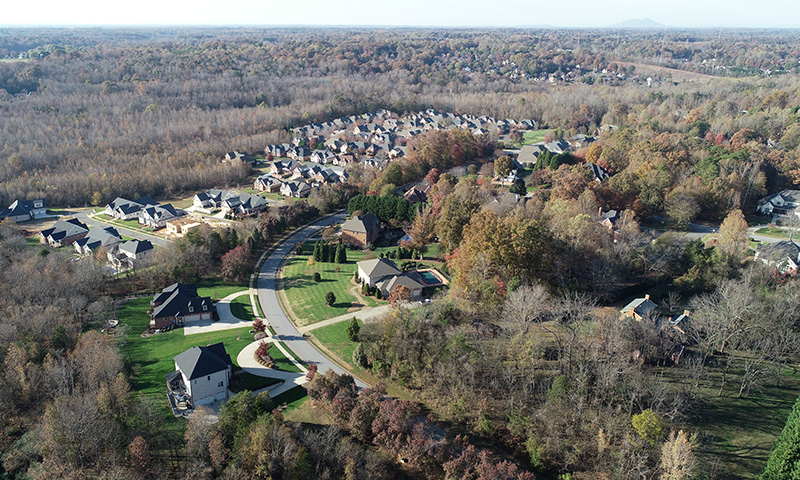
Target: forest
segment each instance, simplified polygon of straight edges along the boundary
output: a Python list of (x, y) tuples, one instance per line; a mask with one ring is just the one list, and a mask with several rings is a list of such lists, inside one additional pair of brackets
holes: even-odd
[[(350, 183), (323, 187), (306, 200), (275, 208), (224, 231), (204, 228), (157, 252), (155, 260), (127, 276), (111, 278), (96, 261), (71, 262), (67, 252), (33, 245), (23, 224), (0, 226), (0, 479), (175, 478), (689, 479), (785, 478), (798, 408), (789, 416), (800, 385), (796, 370), (800, 345), (800, 291), (795, 277), (782, 275), (754, 260), (747, 229), (761, 197), (800, 184), (800, 43), (791, 31), (442, 30), (438, 29), (191, 29), (0, 29), (0, 205), (27, 198), (46, 198), (50, 207), (102, 206), (117, 197), (175, 198), (249, 182), (249, 166), (222, 164), (223, 154), (234, 149), (261, 156), (267, 144), (291, 142), (293, 127), (386, 108), (398, 113), (428, 110), (532, 120), (553, 140), (588, 134), (597, 140), (552, 161), (536, 163), (521, 186), (528, 196), (508, 203), (507, 188), (490, 180), (509, 147), (493, 133), (476, 136), (461, 130), (427, 132), (414, 138), (408, 155), (382, 170), (349, 165)], [(343, 209), (372, 213), (410, 235), (404, 247), (422, 256), (434, 241), (450, 277), (450, 288), (425, 309), (396, 308), (353, 333), (357, 353), (344, 361), (373, 387), (358, 391), (352, 377), (321, 371), (309, 386), (309, 403), (323, 423), (288, 421), (269, 397), (242, 392), (229, 400), (216, 419), (201, 409), (188, 422), (165, 413), (164, 397), (141, 394), (134, 389), (141, 368), (125, 356), (126, 337), (142, 332), (99, 333), (99, 329), (130, 296), (150, 294), (173, 282), (246, 281), (259, 254), (288, 233), (323, 214)], [(619, 305), (651, 292), (665, 318), (691, 311), (691, 323), (678, 328), (620, 318)], [(426, 204), (412, 205), (397, 193), (397, 187), (425, 180), (431, 187)], [(686, 240), (679, 232), (695, 221), (719, 229), (714, 241)], [(619, 211), (614, 232), (599, 223), (598, 211)], [(610, 179), (596, 182), (585, 161), (608, 170)], [(787, 428), (769, 455), (788, 416)]]

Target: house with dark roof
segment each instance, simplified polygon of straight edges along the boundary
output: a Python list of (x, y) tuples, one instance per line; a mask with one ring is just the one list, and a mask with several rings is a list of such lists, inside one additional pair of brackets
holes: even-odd
[(39, 235), (41, 244), (48, 244), (53, 247), (59, 247), (70, 244), (85, 237), (89, 232), (88, 226), (75, 218), (70, 219), (60, 219), (55, 223), (54, 227), (40, 231)]
[(381, 224), (380, 220), (371, 213), (368, 213), (362, 216), (356, 216), (347, 220), (342, 224), (341, 235), (342, 241), (347, 245), (352, 247), (367, 248), (367, 246), (375, 242), (380, 233)]
[(773, 243), (766, 243), (760, 244), (757, 248), (754, 260), (760, 261), (766, 265), (774, 268), (779, 272), (785, 274), (796, 275), (798, 271), (798, 266), (800, 266), (800, 245), (790, 240)]
[(273, 193), (279, 192), (283, 182), (279, 179), (269, 174), (265, 174), (256, 178), (254, 182), (254, 189), (258, 191)]
[(240, 151), (233, 151), (231, 152), (227, 152), (223, 159), (223, 163), (228, 163), (232, 164), (239, 163), (244, 163), (252, 165), (255, 164), (256, 160), (246, 152)]
[(303, 180), (291, 180), (283, 183), (280, 188), (280, 193), (287, 197), (304, 198), (309, 196), (311, 192), (311, 186)]
[(621, 309), (621, 318), (631, 318), (638, 321), (642, 321), (644, 318), (651, 317), (654, 313), (658, 305), (651, 301), (648, 293), (644, 297), (635, 299)]
[(171, 221), (186, 215), (186, 212), (180, 209), (177, 209), (170, 204), (165, 204), (161, 205), (154, 205), (148, 206), (142, 210), (138, 218), (139, 223), (155, 229), (157, 229), (165, 227), (167, 222)]
[(96, 227), (91, 229), (85, 237), (73, 243), (77, 253), (81, 255), (90, 255), (98, 249), (102, 247), (108, 249), (124, 241), (118, 231), (113, 227)]
[(183, 326), (188, 322), (200, 320), (212, 319), (216, 308), (210, 297), (200, 297), (197, 293), (197, 287), (193, 284), (187, 284), (175, 283), (163, 289), (160, 293), (156, 294), (151, 302), (151, 318), (150, 327), (158, 329), (179, 326)]
[(193, 347), (174, 357), (175, 371), (165, 375), (170, 396), (180, 402), (186, 402), (193, 408), (199, 405), (204, 405), (227, 399), (229, 394), (228, 389), (232, 375), (232, 361), (222, 342), (210, 345)]
[(0, 221), (8, 219), (16, 223), (24, 222), (34, 219), (40, 218), (46, 215), (46, 199), (35, 199), (33, 200), (16, 200), (7, 208), (0, 212)]
[(241, 216), (249, 215), (266, 210), (269, 207), (267, 201), (259, 195), (255, 195), (246, 193), (235, 194), (227, 195), (221, 204), (221, 208), (224, 214), (228, 215)]
[(125, 242), (116, 244), (108, 251), (107, 256), (110, 263), (118, 272), (121, 271), (131, 269), (137, 266), (144, 260), (150, 257), (154, 251), (152, 243), (148, 240), (138, 240), (134, 239)]
[(757, 212), (763, 215), (789, 215), (798, 213), (794, 210), (800, 205), (800, 190), (790, 190), (786, 189), (761, 199), (758, 203)]
[(616, 224), (620, 217), (620, 216), (617, 210), (611, 210), (604, 212), (600, 206), (598, 210), (599, 223), (610, 231), (613, 232), (615, 228)]
[(602, 167), (601, 166), (591, 162), (585, 162), (590, 168), (594, 177), (594, 181), (601, 183), (606, 180), (610, 178), (610, 175), (607, 170)]
[(431, 191), (432, 187), (426, 180), (423, 183), (415, 185), (405, 192), (403, 196), (407, 200), (412, 203), (422, 203), (426, 202), (428, 198), (427, 194)]
[(205, 209), (209, 210), (219, 208), (222, 202), (225, 191), (220, 189), (213, 188), (197, 194), (193, 197), (193, 207), (200, 209)]

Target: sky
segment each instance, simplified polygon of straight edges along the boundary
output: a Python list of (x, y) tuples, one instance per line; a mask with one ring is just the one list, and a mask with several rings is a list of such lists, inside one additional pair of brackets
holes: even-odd
[(800, 28), (800, 3), (796, 0), (761, 0), (757, 2), (738, 0), (488, 0), (299, 0), (140, 0), (124, 2), (113, 2), (106, 0), (39, 0), (32, 4), (20, 0), (3, 0), (0, 4), (0, 26), (149, 25), (307, 25), (430, 26), (455, 27), (509, 27), (547, 25), (562, 27), (607, 27), (625, 20), (647, 18), (665, 25), (677, 27), (780, 28)]

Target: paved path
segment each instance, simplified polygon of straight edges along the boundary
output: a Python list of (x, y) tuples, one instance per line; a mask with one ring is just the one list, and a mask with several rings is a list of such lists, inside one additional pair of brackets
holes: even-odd
[[(281, 307), (276, 289), (276, 277), (283, 260), (293, 249), (297, 244), (331, 224), (342, 222), (346, 217), (346, 213), (342, 212), (322, 219), (312, 223), (292, 235), (273, 251), (266, 259), (254, 283), (258, 292), (258, 299), (263, 313), (276, 333), (276, 337), (280, 340), (303, 362), (310, 364), (316, 364), (320, 373), (331, 369), (337, 373), (342, 374), (347, 372), (325, 356), (304, 338), (288, 317)], [(356, 378), (356, 384), (361, 388), (369, 386)]]
[[(274, 385), (266, 388), (272, 398), (297, 386), (307, 384), (305, 376), (307, 370), (301, 366), (304, 371), (303, 373), (289, 372), (267, 368), (257, 362), (254, 357), (258, 344), (263, 340), (259, 340), (248, 345), (241, 351), (237, 357), (237, 363), (243, 370), (254, 375), (270, 378), (275, 378), (284, 380), (283, 384)], [(285, 349), (281, 348), (281, 344), (274, 344), (286, 355)], [(275, 338), (270, 338), (262, 341), (275, 342)], [(253, 393), (260, 393), (263, 389)]]
[(108, 223), (89, 216), (88, 212), (84, 211), (74, 211), (72, 215), (88, 225), (95, 228), (104, 228), (108, 226), (112, 226), (121, 234), (139, 240), (148, 240), (154, 245), (162, 247), (167, 247), (173, 242), (164, 238), (147, 233), (129, 229), (116, 224)]
[(196, 321), (192, 321), (191, 324), (184, 327), (184, 334), (186, 335), (246, 327), (252, 327), (252, 322), (240, 319), (233, 315), (230, 306), (230, 302), (237, 297), (245, 295), (250, 295), (250, 290), (243, 290), (229, 295), (218, 301), (216, 305), (219, 321), (213, 321), (210, 319)]
[(298, 331), (304, 334), (319, 328), (345, 321), (349, 321), (354, 317), (363, 322), (365, 322), (384, 315), (390, 311), (390, 306), (386, 305), (375, 307), (367, 308), (354, 312), (335, 317), (319, 322), (298, 328)]

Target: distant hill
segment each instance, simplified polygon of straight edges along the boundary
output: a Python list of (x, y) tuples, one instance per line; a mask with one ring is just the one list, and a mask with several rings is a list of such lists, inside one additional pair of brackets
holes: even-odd
[(666, 27), (666, 25), (660, 23), (652, 20), (648, 18), (642, 19), (629, 19), (610, 26), (607, 28), (616, 28), (639, 29), (660, 29)]

